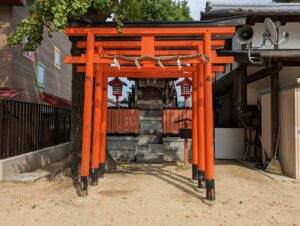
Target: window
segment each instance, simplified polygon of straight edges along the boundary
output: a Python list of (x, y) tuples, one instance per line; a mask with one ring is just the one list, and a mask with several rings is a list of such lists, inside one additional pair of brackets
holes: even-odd
[[(33, 62), (35, 60), (34, 57), (34, 52), (32, 51), (27, 51), (29, 52), (24, 51), (23, 50), (22, 55), (28, 59)], [(23, 48), (24, 46), (28, 41), (28, 37), (25, 37), (23, 43)]]
[(41, 62), (37, 61), (36, 68), (36, 82), (38, 87), (45, 88), (46, 86), (46, 69), (45, 64), (44, 66)]
[(147, 85), (152, 85), (153, 87), (156, 83), (156, 79), (147, 79)]
[(54, 50), (54, 64), (56, 68), (60, 69), (61, 65), (61, 52), (55, 45)]
[(190, 91), (190, 86), (186, 85), (184, 85), (183, 88), (183, 92), (185, 93), (189, 93)]
[(120, 86), (113, 86), (113, 93), (120, 93)]

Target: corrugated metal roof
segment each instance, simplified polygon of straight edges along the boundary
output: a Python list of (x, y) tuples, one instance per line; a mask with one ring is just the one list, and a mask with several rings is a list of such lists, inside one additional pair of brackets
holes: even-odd
[(70, 108), (72, 105), (72, 101), (70, 100), (65, 99), (54, 95), (46, 92), (41, 92), (41, 98), (43, 101), (48, 103), (54, 106), (63, 107), (65, 107)]
[(20, 94), (23, 90), (24, 89), (20, 89), (6, 88), (0, 88), (0, 99), (10, 99)]
[(207, 2), (206, 4), (206, 8), (205, 12), (202, 12), (201, 15), (205, 17), (206, 16), (210, 16), (214, 15), (218, 17), (220, 14), (225, 16), (244, 15), (278, 15), (282, 16), (287, 15), (289, 16), (294, 15), (300, 15), (300, 3), (274, 3), (256, 4), (252, 4), (242, 3), (244, 4), (223, 3)]

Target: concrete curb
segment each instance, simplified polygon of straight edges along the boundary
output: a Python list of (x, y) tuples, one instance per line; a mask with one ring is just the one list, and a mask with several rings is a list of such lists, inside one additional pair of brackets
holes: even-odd
[(256, 168), (254, 164), (253, 163), (242, 160), (237, 160), (240, 164), (244, 165), (258, 172), (267, 177), (276, 181), (286, 181), (293, 182), (300, 181), (300, 180), (283, 175), (278, 175), (272, 174), (262, 170)]
[(66, 157), (66, 156), (70, 147), (70, 142), (58, 145), (49, 147), (20, 155), (0, 160), (0, 181), (2, 181), (6, 178), (22, 173), (26, 172), (30, 172), (39, 168), (44, 167), (50, 164), (58, 161)]

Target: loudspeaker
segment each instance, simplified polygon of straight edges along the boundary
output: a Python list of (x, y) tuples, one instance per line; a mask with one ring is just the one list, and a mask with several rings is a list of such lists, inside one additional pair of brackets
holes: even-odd
[(254, 34), (254, 30), (253, 30), (252, 26), (248, 25), (244, 25), (244, 26), (238, 29), (235, 35), (236, 39), (239, 44), (246, 44), (250, 42), (251, 42), (252, 39)]

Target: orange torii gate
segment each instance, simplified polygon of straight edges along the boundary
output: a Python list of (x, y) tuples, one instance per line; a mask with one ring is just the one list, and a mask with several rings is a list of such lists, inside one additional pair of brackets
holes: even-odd
[(107, 115), (107, 91), (108, 77), (149, 78), (192, 78), (192, 107), (192, 149), (193, 179), (198, 179), (198, 187), (206, 187), (206, 199), (211, 201), (215, 199), (214, 166), (213, 119), (213, 106), (212, 83), (215, 73), (224, 71), (224, 64), (230, 64), (234, 62), (233, 57), (218, 57), (215, 49), (225, 47), (224, 36), (232, 36), (235, 32), (235, 26), (226, 26), (210, 22), (200, 22), (196, 23), (166, 23), (162, 26), (155, 23), (145, 23), (125, 24), (122, 33), (118, 32), (117, 28), (109, 23), (99, 25), (75, 24), (65, 29), (65, 34), (78, 38), (77, 44), (78, 48), (86, 49), (86, 53), (79, 56), (65, 56), (65, 64), (78, 64), (77, 71), (85, 73), (84, 107), (83, 124), (81, 172), (82, 190), (87, 192), (87, 179), (92, 169), (92, 185), (96, 185), (98, 181), (98, 172), (103, 172), (105, 160)]

